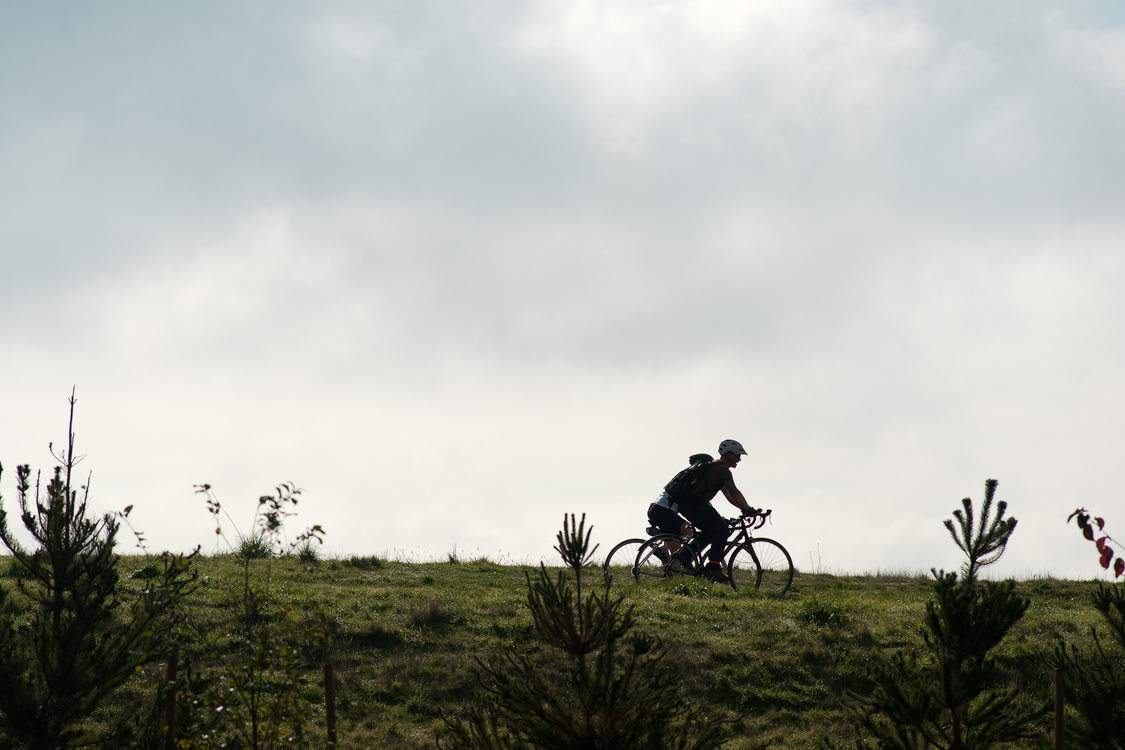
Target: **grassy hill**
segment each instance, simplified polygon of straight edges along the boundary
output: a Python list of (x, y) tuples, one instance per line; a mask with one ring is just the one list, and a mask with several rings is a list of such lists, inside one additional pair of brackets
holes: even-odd
[[(927, 577), (798, 575), (789, 593), (780, 599), (750, 595), (692, 579), (685, 582), (634, 582), (621, 572), (613, 584), (633, 607), (639, 629), (661, 636), (668, 650), (667, 665), (680, 676), (683, 691), (705, 714), (728, 723), (730, 748), (811, 748), (824, 736), (849, 736), (838, 700), (847, 688), (862, 688), (875, 654), (920, 646), (919, 627), (931, 584)], [(322, 606), (337, 634), (333, 650), (339, 684), (338, 715), (341, 748), (431, 748), (442, 711), (456, 716), (478, 696), (474, 659), (490, 660), (507, 650), (536, 650), (526, 603), (525, 567), (500, 565), (485, 559), (422, 564), (353, 557), (305, 565), (294, 559), (255, 562), (251, 572), (256, 586), (264, 585), (268, 573), (270, 589), (302, 614)], [(1088, 600), (1095, 583), (1039, 579), (1022, 582), (1019, 589), (1033, 600), (1028, 613), (998, 650), (1009, 678), (1043, 701), (1049, 700), (1053, 676), (1040, 660), (1059, 636), (1084, 643), (1097, 617)], [(232, 556), (214, 556), (197, 562), (208, 583), (193, 597), (192, 615), (214, 642), (236, 638), (231, 611), (243, 587), (242, 568)], [(143, 565), (143, 559), (125, 558), (125, 573)], [(323, 727), (323, 706), (314, 719)]]

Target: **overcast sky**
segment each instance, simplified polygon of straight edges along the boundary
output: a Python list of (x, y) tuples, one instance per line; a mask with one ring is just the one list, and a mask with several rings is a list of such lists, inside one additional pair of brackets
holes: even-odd
[(514, 563), (555, 560), (551, 547), (564, 513), (585, 513), (602, 545), (643, 532), (647, 504), (690, 455), (736, 437), (750, 450), (734, 477), (752, 504), (775, 509), (769, 534), (789, 546), (799, 569), (858, 573), (956, 568), (961, 559), (941, 524), (967, 495), (979, 504), (989, 477), (1020, 523), (997, 575), (1096, 577), (1097, 553), (1065, 519), (1079, 505), (1095, 510), (1125, 542), (1125, 300), (1125, 12), (1114, 2), (729, 2), (621, 1), (30, 3), (0, 0), (0, 455), (4, 508), (15, 510), (15, 465), (52, 466), (47, 444), (65, 442), (68, 395), (77, 388), (76, 434), (97, 512), (136, 506), (131, 519), (155, 548), (215, 550), (212, 522), (192, 485), (208, 482), (239, 524), (248, 528), (258, 496), (289, 480), (305, 490), (293, 530), (321, 523), (329, 555), (378, 554), (417, 560), (483, 556)]

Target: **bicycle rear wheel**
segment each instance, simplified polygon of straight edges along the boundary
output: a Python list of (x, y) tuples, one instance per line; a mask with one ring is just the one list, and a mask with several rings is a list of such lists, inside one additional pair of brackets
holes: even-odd
[[(698, 559), (691, 547), (684, 546), (682, 537), (672, 534), (661, 534), (646, 540), (637, 551), (632, 574), (639, 580), (647, 578), (665, 578), (685, 574), (693, 574), (698, 565)], [(674, 554), (670, 549), (678, 549)]]
[(795, 573), (791, 557), (786, 549), (779, 543), (771, 539), (763, 538), (754, 538), (736, 547), (728, 560), (727, 574), (732, 578), (732, 586), (737, 589), (741, 585), (743, 589), (753, 588), (763, 593), (781, 596), (788, 591)]
[(612, 568), (626, 568), (630, 575), (639, 548), (646, 540), (642, 538), (631, 538), (620, 542), (610, 550), (605, 559), (603, 570), (608, 571)]

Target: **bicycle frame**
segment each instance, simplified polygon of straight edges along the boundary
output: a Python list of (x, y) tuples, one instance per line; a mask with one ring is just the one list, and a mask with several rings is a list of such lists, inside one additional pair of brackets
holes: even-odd
[[(754, 541), (753, 530), (761, 528), (772, 513), (772, 509), (728, 519), (728, 525), (731, 532), (737, 532), (735, 536), (729, 537), (723, 551), (723, 558), (726, 559), (734, 549), (741, 545)], [(692, 548), (697, 554), (704, 544), (699, 529), (693, 526), (693, 534), (689, 537), (679, 536), (681, 543)]]
[(745, 515), (729, 520), (729, 527), (732, 532), (738, 532), (733, 538), (728, 537), (727, 543), (724, 549), (724, 558), (728, 556), (732, 550), (739, 545), (749, 543), (754, 540), (753, 531), (763, 526), (772, 513), (772, 508), (752, 515)]
[[(738, 589), (740, 580), (743, 586), (780, 595), (788, 590), (795, 572), (790, 554), (779, 542), (763, 537), (755, 537), (753, 532), (764, 524), (771, 514), (771, 509), (741, 516), (727, 522), (734, 537), (729, 537), (723, 551), (724, 568), (732, 587)], [(707, 542), (696, 529), (690, 537), (668, 534), (654, 534), (638, 550), (633, 570), (634, 577), (639, 578), (643, 575), (666, 577), (671, 574), (699, 575), (702, 568), (699, 552)], [(688, 557), (674, 552), (673, 544), (687, 547)], [(671, 549), (679, 563), (674, 563), (670, 554), (657, 549)]]

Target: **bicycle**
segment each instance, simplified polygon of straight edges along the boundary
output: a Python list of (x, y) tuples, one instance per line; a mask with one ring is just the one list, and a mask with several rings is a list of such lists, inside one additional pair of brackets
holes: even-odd
[[(734, 536), (729, 538), (724, 550), (723, 568), (733, 589), (739, 590), (739, 581), (743, 581), (743, 588), (752, 588), (761, 592), (781, 596), (789, 590), (795, 571), (790, 554), (780, 543), (772, 539), (753, 536), (753, 531), (761, 527), (771, 515), (772, 509), (744, 515), (730, 521), (730, 529)], [(640, 545), (631, 571), (637, 580), (648, 577), (667, 578), (682, 575), (702, 576), (703, 566), (699, 553), (704, 542), (698, 532), (688, 538), (678, 534), (656, 533)], [(679, 551), (671, 552), (669, 546), (680, 545)], [(649, 533), (660, 530), (650, 528)]]
[[(620, 542), (612, 548), (605, 558), (603, 569), (608, 572), (612, 566), (617, 567), (628, 566), (631, 572), (633, 563), (636, 558), (636, 553), (647, 538), (630, 538)], [(646, 530), (650, 535), (660, 533), (659, 529), (651, 527)]]
[(626, 539), (615, 545), (607, 555), (603, 564), (603, 570), (608, 572), (611, 567), (623, 567), (628, 566), (630, 574), (640, 546), (653, 537), (664, 533), (658, 527), (648, 526), (645, 532), (650, 536), (642, 538), (638, 537)]

